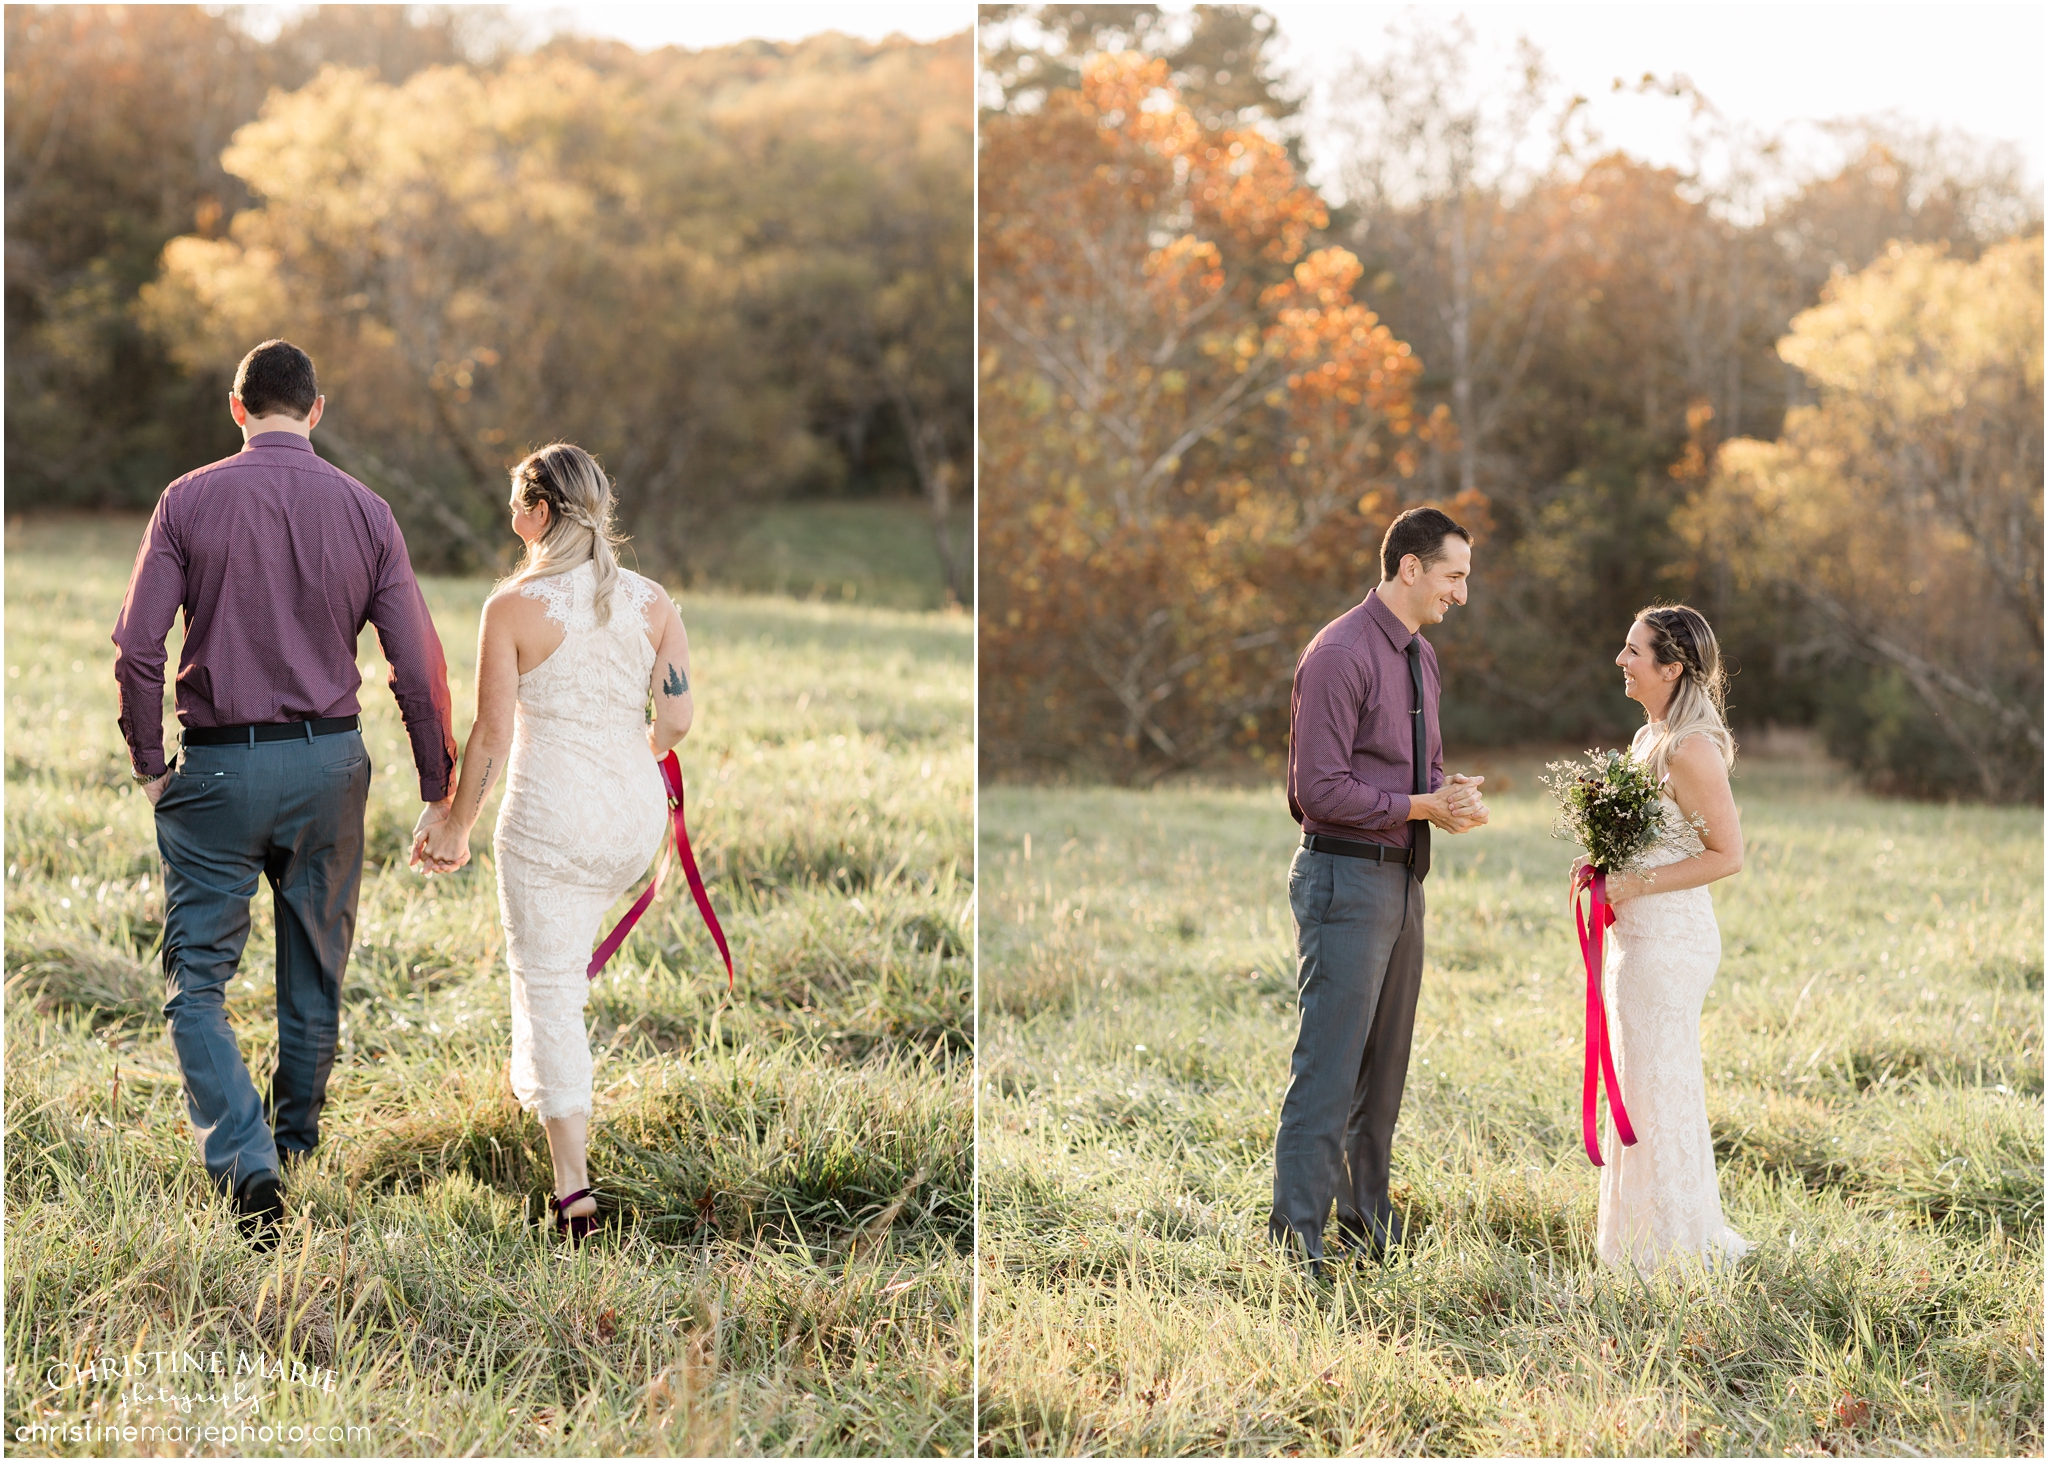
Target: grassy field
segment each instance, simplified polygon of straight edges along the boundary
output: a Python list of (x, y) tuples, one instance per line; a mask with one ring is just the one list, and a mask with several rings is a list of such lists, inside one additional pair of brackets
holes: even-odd
[[(571, 1253), (538, 1226), (551, 1178), (542, 1135), (507, 1090), (508, 1012), (486, 816), (469, 869), (428, 883), (403, 866), (417, 786), (371, 634), (364, 637), (366, 735), (373, 760), (368, 867), (318, 1168), (291, 1186), (292, 1224), (275, 1256), (254, 1255), (207, 1187), (189, 1134), (152, 951), (163, 915), (150, 812), (130, 783), (115, 718), (109, 640), (140, 521), (10, 524), (6, 545), (6, 1434), (13, 1451), (387, 1454), (954, 1453), (970, 1447), (972, 777), (968, 619), (767, 598), (683, 597), (699, 684), (699, 725), (683, 749), (694, 837), (741, 970), (734, 999), (688, 897), (667, 892), (597, 985), (589, 1014), (598, 1062), (592, 1161), (610, 1237)], [(274, 1060), (271, 912), (265, 897), (229, 1009), (260, 1087)], [(199, 1425), (354, 1428), (302, 1441), (15, 1440), (22, 1425)], [(480, 581), (425, 585), (450, 657), (459, 733), (466, 734)], [(244, 1393), (205, 1372), (122, 1378), (118, 1361), (150, 1352), (216, 1353)], [(242, 1370), (256, 1358), (286, 1378), (261, 1384)]]
[(1745, 873), (1715, 889), (1726, 953), (1703, 1018), (1709, 1099), (1728, 1220), (1758, 1246), (1732, 1278), (1646, 1281), (1601, 1270), (1591, 1253), (1597, 1180), (1579, 1147), (1577, 1114), (1583, 981), (1562, 895), (1571, 850), (1552, 839), (1534, 763), (1493, 765), (1493, 826), (1436, 846), (1428, 962), (1392, 1177), (1420, 1235), (1386, 1267), (1353, 1264), (1322, 1288), (1277, 1263), (1265, 1240), (1273, 1134), (1294, 1032), (1293, 956), (1284, 870), (1298, 837), (1277, 790), (982, 790), (980, 1433), (990, 1454), (2010, 1454), (2042, 1451), (2042, 820), (2038, 811), (1913, 806), (1861, 797), (1815, 762), (1755, 758), (1737, 768), (1750, 855)]
[(927, 511), (920, 501), (898, 499), (806, 500), (771, 506), (736, 539), (717, 576), (722, 584), (744, 591), (793, 595), (807, 599), (905, 609), (936, 609), (944, 606), (945, 586)]

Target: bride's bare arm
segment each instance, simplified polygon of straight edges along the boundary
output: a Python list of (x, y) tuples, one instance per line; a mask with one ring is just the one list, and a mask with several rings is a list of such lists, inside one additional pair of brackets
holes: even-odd
[(1705, 847), (1699, 854), (1656, 868), (1651, 879), (1636, 874), (1609, 883), (1610, 900), (1618, 903), (1646, 893), (1665, 893), (1703, 886), (1741, 871), (1745, 846), (1726, 764), (1708, 736), (1694, 735), (1681, 742), (1668, 757), (1669, 790), (1684, 816), (1705, 821), (1698, 833)]
[(432, 828), (415, 845), (414, 863), (437, 871), (450, 871), (469, 859), (468, 835), (480, 816), (489, 793), (502, 781), (513, 734), (520, 671), (515, 620), (525, 605), (502, 593), (486, 602), (481, 618), (477, 660), (477, 712), (465, 746), (450, 817)]
[(677, 745), (687, 734), (693, 722), (694, 706), (690, 676), (689, 640), (679, 613), (670, 598), (661, 594), (650, 636), (656, 638), (656, 655), (649, 684), (655, 714), (648, 732), (650, 748), (658, 755)]

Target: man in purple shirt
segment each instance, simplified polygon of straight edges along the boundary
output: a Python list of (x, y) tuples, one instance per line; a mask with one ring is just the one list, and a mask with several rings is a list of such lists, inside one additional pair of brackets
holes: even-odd
[(1320, 630), (1299, 659), (1293, 683), (1287, 780), (1289, 807), (1305, 834), (1290, 871), (1290, 895), (1297, 931), (1300, 1024), (1276, 1140), (1272, 1237), (1297, 1247), (1320, 1275), (1324, 1227), (1335, 1197), (1340, 1228), (1349, 1244), (1374, 1256), (1401, 1239), (1403, 1224), (1388, 1200), (1389, 1148), (1405, 1081), (1424, 951), (1423, 879), (1428, 871), (1431, 827), (1461, 833), (1488, 820), (1477, 778), (1443, 776), (1438, 711), (1439, 680), (1435, 653), (1418, 631), (1466, 600), (1471, 557), (1470, 533), (1436, 508), (1416, 508), (1397, 517), (1381, 543), (1383, 579), (1362, 603)]
[[(366, 622), (376, 626), (419, 773), (423, 828), (447, 817), (455, 752), (445, 658), (392, 513), (382, 499), (314, 454), (309, 438), (324, 409), (310, 357), (285, 341), (258, 344), (239, 365), (229, 408), (246, 441), (242, 452), (181, 477), (163, 492), (144, 535), (114, 634), (120, 717), (135, 776), (154, 805), (165, 892), (166, 1015), (185, 1083), (189, 1117), (211, 1180), (230, 1196), (258, 1247), (272, 1247), (283, 1206), (279, 1169), (313, 1149), (338, 1035), (341, 986), (354, 931), (364, 846), (363, 823), (371, 770), (359, 729), (357, 638)], [(224, 1013), (224, 994), (240, 963), (259, 874), (272, 888), (276, 930), (277, 1067), (269, 1095), (260, 1102)], [(164, 756), (162, 714), (166, 636), (181, 609), (186, 633), (175, 686), (183, 749), (173, 765)]]

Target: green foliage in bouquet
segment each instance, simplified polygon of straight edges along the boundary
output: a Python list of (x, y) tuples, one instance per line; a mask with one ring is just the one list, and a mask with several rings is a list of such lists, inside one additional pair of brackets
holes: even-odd
[(1646, 764), (1616, 750), (1588, 752), (1581, 758), (1551, 762), (1541, 782), (1549, 788), (1559, 807), (1552, 835), (1576, 841), (1595, 868), (1610, 876), (1635, 870), (1652, 850), (1676, 839), (1676, 831), (1666, 824), (1660, 804), (1661, 786)]

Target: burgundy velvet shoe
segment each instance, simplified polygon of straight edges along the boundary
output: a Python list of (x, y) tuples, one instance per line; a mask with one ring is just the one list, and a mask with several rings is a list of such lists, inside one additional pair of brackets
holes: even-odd
[(595, 1192), (593, 1188), (586, 1188), (560, 1198), (551, 1200), (551, 1205), (556, 1213), (556, 1231), (565, 1237), (573, 1244), (580, 1244), (597, 1229), (597, 1213), (575, 1216), (566, 1215), (563, 1210)]

